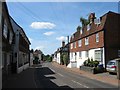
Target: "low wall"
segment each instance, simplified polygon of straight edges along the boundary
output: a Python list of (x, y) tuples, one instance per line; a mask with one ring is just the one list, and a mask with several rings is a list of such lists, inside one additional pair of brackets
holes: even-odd
[(24, 70), (28, 68), (29, 67), (29, 63), (28, 63), (24, 65), (23, 68)]
[(29, 67), (29, 63), (26, 64), (22, 66), (17, 69), (17, 73), (23, 72), (22, 71), (27, 69)]
[(22, 66), (17, 69), (17, 73), (19, 73), (23, 71), (23, 66)]
[(104, 68), (94, 67), (82, 66), (80, 66), (80, 70), (82, 70), (95, 74), (99, 73), (103, 73), (104, 72)]
[(88, 72), (93, 73), (94, 68), (93, 67), (81, 66), (80, 65), (80, 70), (83, 70)]

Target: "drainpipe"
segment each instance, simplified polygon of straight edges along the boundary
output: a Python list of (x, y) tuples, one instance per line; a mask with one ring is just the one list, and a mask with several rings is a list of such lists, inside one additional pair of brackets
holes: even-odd
[(69, 36), (67, 36), (68, 44), (68, 63), (67, 64), (71, 63), (70, 62), (70, 52), (69, 48), (70, 50), (69, 45)]

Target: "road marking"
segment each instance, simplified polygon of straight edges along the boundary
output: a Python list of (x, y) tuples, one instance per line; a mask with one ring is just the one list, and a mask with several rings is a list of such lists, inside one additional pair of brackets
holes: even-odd
[(55, 74), (55, 70), (54, 70), (50, 68), (50, 70), (54, 72)]
[(59, 73), (56, 73), (59, 75), (63, 77), (65, 76)]
[(73, 80), (71, 80), (71, 81), (80, 85), (86, 88), (90, 88), (89, 87), (78, 82)]

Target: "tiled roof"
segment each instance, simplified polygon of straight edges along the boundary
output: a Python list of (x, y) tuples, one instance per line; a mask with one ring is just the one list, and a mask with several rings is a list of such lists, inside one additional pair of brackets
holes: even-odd
[[(106, 20), (108, 14), (113, 13), (114, 14), (118, 14), (110, 11), (109, 12), (100, 17), (100, 24), (98, 24), (98, 25), (93, 22), (92, 24), (91, 22), (91, 27), (89, 31), (87, 31), (87, 26), (82, 27), (83, 32), (82, 30), (83, 33), (81, 35), (80, 31), (76, 31), (71, 37), (70, 39), (70, 43), (71, 43), (80, 39), (88, 36), (95, 33), (100, 31), (104, 29)], [(74, 37), (73, 38), (73, 36), (74, 36)]]

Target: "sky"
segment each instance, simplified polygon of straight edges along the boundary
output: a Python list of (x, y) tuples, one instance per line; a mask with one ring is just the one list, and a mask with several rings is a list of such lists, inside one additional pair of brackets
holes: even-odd
[(53, 54), (57, 49), (57, 48), (61, 47), (61, 44), (63, 40), (67, 43), (67, 36), (71, 36), (76, 30), (77, 26), (81, 25), (80, 21), (80, 17), (83, 17), (87, 19), (90, 13), (95, 13), (97, 18), (98, 18), (103, 15), (109, 11), (118, 12), (118, 2), (7, 2), (8, 10), (10, 15), (24, 30), (31, 43), (30, 48), (31, 49), (40, 49), (45, 55), (49, 54)]

